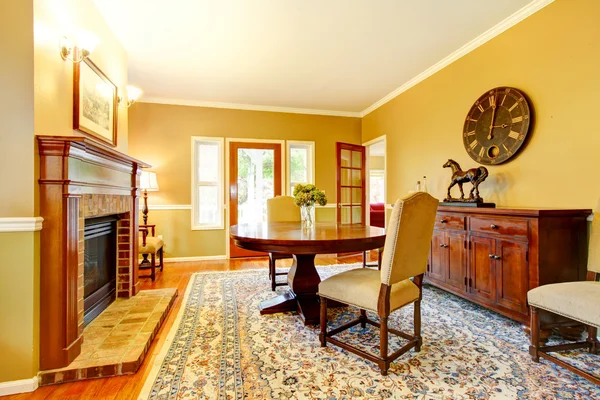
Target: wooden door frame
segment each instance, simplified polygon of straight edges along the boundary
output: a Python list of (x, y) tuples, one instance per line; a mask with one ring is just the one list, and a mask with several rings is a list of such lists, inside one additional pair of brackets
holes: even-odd
[[(355, 152), (357, 147), (365, 147), (363, 145), (341, 142), (336, 142), (336, 194), (337, 198), (336, 209), (336, 222), (341, 224), (341, 213), (340, 209), (341, 199), (341, 177), (340, 173), (341, 169), (341, 151), (343, 147)], [(367, 185), (366, 178), (367, 167), (366, 163), (367, 153), (366, 148), (364, 152), (362, 152), (363, 156), (362, 163), (362, 175), (361, 177), (363, 185), (362, 190), (362, 199), (361, 203), (363, 208), (362, 213), (361, 223), (366, 225), (366, 189)], [(352, 202), (352, 190), (350, 194)], [(349, 211), (352, 213), (352, 207)], [(352, 219), (352, 214), (351, 215), (351, 221)]]
[(361, 144), (366, 148), (365, 154), (366, 162), (366, 183), (365, 190), (366, 194), (365, 201), (365, 210), (369, 210), (369, 211), (365, 216), (365, 224), (370, 226), (370, 174), (369, 175), (370, 167), (370, 146), (379, 142), (383, 142), (385, 151), (384, 156), (384, 196), (383, 194), (384, 202), (384, 227), (387, 227), (388, 220), (387, 217), (387, 210), (393, 207), (387, 203), (387, 159), (388, 161), (387, 152), (387, 144), (386, 135), (383, 135)]
[(226, 202), (225, 207), (226, 221), (225, 229), (226, 255), (226, 259), (230, 259), (230, 238), (229, 234), (230, 222), (230, 194), (229, 190), (230, 174), (229, 160), (230, 154), (230, 142), (249, 143), (260, 143), (281, 144), (281, 169), (282, 173), (281, 186), (282, 193), (285, 193), (285, 187), (287, 179), (285, 168), (285, 140), (256, 139), (250, 138), (225, 138), (225, 169), (226, 167), (225, 176), (225, 196)]

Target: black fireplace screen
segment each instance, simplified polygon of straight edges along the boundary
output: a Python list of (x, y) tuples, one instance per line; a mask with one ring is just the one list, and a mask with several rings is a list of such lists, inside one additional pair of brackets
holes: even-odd
[(84, 241), (84, 325), (88, 324), (98, 315), (115, 299), (116, 287), (116, 261), (117, 257), (116, 244), (116, 217), (101, 217), (85, 219)]

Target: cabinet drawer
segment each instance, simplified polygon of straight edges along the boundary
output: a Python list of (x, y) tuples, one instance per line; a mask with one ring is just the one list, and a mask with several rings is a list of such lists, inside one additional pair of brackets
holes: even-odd
[(528, 221), (525, 219), (501, 219), (481, 217), (470, 217), (470, 230), (474, 232), (492, 233), (492, 234), (516, 236), (527, 237), (528, 233)]
[(465, 230), (465, 217), (463, 216), (450, 214), (438, 213), (436, 217), (435, 228), (440, 229), (446, 228), (447, 229), (452, 229)]

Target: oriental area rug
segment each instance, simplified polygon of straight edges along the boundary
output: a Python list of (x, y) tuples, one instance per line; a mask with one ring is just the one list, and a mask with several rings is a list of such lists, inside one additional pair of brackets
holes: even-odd
[[(181, 309), (140, 395), (141, 399), (442, 399), (589, 399), (600, 398), (600, 388), (584, 379), (548, 362), (534, 363), (528, 355), (528, 338), (518, 323), (441, 290), (425, 285), (422, 306), (423, 347), (419, 353), (410, 351), (392, 363), (388, 376), (381, 376), (376, 365), (330, 344), (325, 348), (320, 347), (318, 326), (304, 326), (299, 317), (292, 313), (260, 316), (258, 306), (261, 301), (272, 298), (267, 269), (229, 272), (199, 273), (192, 276)], [(379, 331), (368, 325), (363, 329), (358, 325), (338, 337), (378, 354)], [(600, 374), (600, 357), (581, 352), (571, 352), (563, 356), (596, 374)], [(410, 332), (412, 328), (413, 306), (407, 306), (390, 316), (391, 326)], [(331, 327), (355, 317), (359, 310), (348, 307), (328, 310)], [(357, 266), (319, 267), (322, 278)], [(390, 349), (399, 348), (403, 343), (390, 337)]]

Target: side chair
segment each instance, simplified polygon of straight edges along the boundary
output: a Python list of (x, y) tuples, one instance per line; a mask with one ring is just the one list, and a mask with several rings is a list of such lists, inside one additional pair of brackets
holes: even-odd
[[(383, 256), (381, 271), (365, 268), (353, 269), (331, 277), (319, 283), (320, 309), (320, 340), (322, 348), (329, 342), (378, 364), (382, 375), (387, 375), (390, 363), (413, 347), (418, 353), (422, 344), (421, 331), (421, 314), (422, 284), (428, 258), (438, 204), (438, 200), (423, 192), (417, 192), (395, 203), (388, 227)], [(360, 323), (363, 329), (367, 323), (380, 329), (380, 355), (376, 355), (335, 339), (333, 336)], [(360, 316), (355, 320), (329, 331), (327, 329), (327, 300), (339, 301), (360, 308)], [(414, 303), (414, 331), (412, 335), (388, 327), (388, 319), (391, 313), (411, 303)], [(406, 344), (392, 354), (388, 354), (388, 336), (389, 332), (408, 340)], [(367, 319), (366, 310), (374, 312), (379, 316), (380, 322)]]
[[(267, 222), (300, 222), (301, 220), (300, 208), (294, 203), (294, 198), (290, 196), (277, 196), (267, 200)], [(276, 260), (283, 259), (288, 259), (294, 256), (290, 254), (278, 253), (269, 253), (269, 276), (271, 280), (271, 287), (272, 291), (275, 291), (276, 287), (287, 285), (287, 280), (284, 282), (276, 282), (276, 276), (287, 275), (287, 272), (277, 272), (276, 267)]]
[[(162, 239), (155, 236), (155, 224), (147, 224), (145, 225), (139, 225), (139, 230), (142, 234), (142, 239), (139, 243), (138, 248), (138, 253), (142, 255), (143, 259), (137, 269), (142, 270), (151, 269), (150, 275), (140, 275), (140, 277), (150, 277), (154, 282), (156, 274), (156, 257), (158, 254), (159, 260), (159, 267), (161, 272), (163, 271), (164, 263), (164, 259), (163, 255), (164, 251), (164, 243)], [(152, 258), (149, 262), (148, 255)]]
[[(588, 262), (587, 281), (568, 282), (543, 285), (529, 291), (527, 295), (530, 311), (531, 344), (528, 351), (535, 362), (540, 362), (541, 357), (587, 379), (600, 386), (600, 377), (591, 374), (564, 361), (548, 353), (583, 348), (596, 355), (600, 347), (597, 337), (600, 320), (600, 283), (598, 279), (600, 275), (600, 215), (595, 212), (589, 241)], [(587, 339), (579, 342), (554, 345), (540, 345), (540, 313), (546, 312), (559, 315), (582, 323), (587, 326)]]

